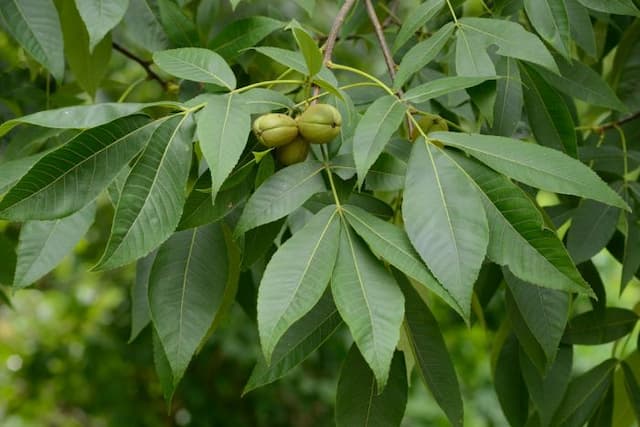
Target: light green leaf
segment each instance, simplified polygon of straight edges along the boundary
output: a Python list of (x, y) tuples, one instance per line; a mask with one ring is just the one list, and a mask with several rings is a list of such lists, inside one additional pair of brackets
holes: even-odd
[(160, 21), (159, 11), (155, 0), (129, 0), (130, 3), (124, 18), (125, 28), (127, 34), (137, 46), (151, 52), (167, 49), (169, 41)]
[(23, 288), (30, 285), (55, 268), (62, 260), (76, 245), (85, 234), (93, 222), (95, 215), (95, 204), (92, 203), (83, 209), (72, 215), (52, 221), (30, 221), (24, 224), (21, 230), (17, 254), (17, 260), (13, 288)]
[(570, 62), (558, 56), (556, 60), (561, 74), (551, 73), (543, 68), (539, 67), (534, 67), (542, 76), (546, 80), (560, 91), (572, 97), (579, 99), (588, 103), (617, 110), (625, 113), (628, 109), (616, 95), (612, 89), (598, 73), (585, 64), (580, 61), (574, 61)]
[(523, 377), (532, 400), (540, 417), (542, 426), (548, 426), (565, 393), (569, 383), (573, 361), (573, 348), (569, 346), (561, 346), (558, 350), (555, 360), (544, 377), (538, 370), (537, 370), (524, 351), (520, 351), (520, 365)]
[(297, 232), (278, 249), (267, 265), (259, 287), (257, 316), (262, 348), (268, 365), (271, 363), (273, 353), (279, 341), (288, 329), (316, 305), (325, 291), (332, 272), (338, 250), (340, 224), (335, 206), (328, 206), (315, 215), (301, 230)]
[(417, 254), (405, 232), (399, 227), (376, 217), (370, 213), (356, 206), (344, 205), (343, 210), (349, 223), (360, 237), (368, 244), (373, 253), (382, 258), (425, 287), (436, 294), (464, 318), (464, 313), (460, 306), (442, 286), (436, 280)]
[(361, 186), (370, 167), (375, 162), (394, 132), (395, 132), (402, 122), (407, 106), (400, 102), (394, 97), (389, 95), (376, 99), (367, 110), (357, 125), (353, 139), (353, 153), (358, 176), (358, 186)]
[(401, 291), (392, 276), (366, 246), (346, 225), (342, 230), (340, 238), (340, 247), (331, 282), (331, 288), (337, 308), (350, 331), (360, 352), (374, 373), (378, 392), (384, 389), (388, 379), (391, 361), (400, 335), (400, 329), (404, 315), (404, 299)]
[(441, 10), (445, 4), (445, 0), (428, 0), (411, 10), (411, 12), (404, 21), (397, 34), (393, 44), (393, 52), (395, 53), (423, 26)]
[(404, 358), (401, 352), (395, 352), (391, 365), (388, 385), (381, 393), (376, 391), (375, 377), (356, 345), (353, 345), (348, 353), (341, 369), (336, 396), (335, 418), (337, 427), (347, 427), (360, 426), (369, 427), (378, 426), (393, 427), (400, 426), (404, 414), (408, 396), (408, 386)]
[[(495, 19), (468, 17), (458, 20), (459, 26), (457, 33), (458, 37), (465, 37), (473, 42), (467, 46), (471, 54), (478, 55), (474, 51), (478, 49), (482, 50), (485, 56), (485, 60), (490, 61), (486, 49), (494, 44), (498, 47), (496, 54), (519, 59), (540, 65), (553, 72), (558, 72), (558, 68), (553, 58), (545, 46), (535, 34), (526, 31), (520, 24), (502, 19), (498, 26)], [(457, 69), (458, 75), (486, 75), (462, 73)], [(456, 59), (460, 58), (457, 52)]]
[(594, 310), (582, 313), (572, 318), (569, 322), (562, 341), (569, 344), (590, 345), (598, 345), (616, 340), (632, 332), (636, 324), (640, 318), (634, 311), (618, 307), (609, 307), (602, 310)]
[(438, 323), (429, 308), (407, 280), (398, 274), (394, 274), (403, 291), (405, 298), (405, 318), (404, 329), (410, 345), (411, 351), (416, 362), (416, 367), (422, 379), (431, 392), (453, 426), (462, 427), (464, 418), (463, 403), (456, 373)]
[(292, 100), (283, 94), (273, 90), (261, 88), (255, 88), (238, 95), (240, 98), (244, 108), (251, 114), (263, 114), (268, 113), (274, 110), (289, 109), (293, 110), (294, 104)]
[(73, 2), (69, 1), (63, 4), (60, 18), (63, 32), (65, 56), (70, 69), (77, 81), (78, 85), (88, 93), (93, 100), (102, 80), (107, 71), (112, 52), (111, 37), (108, 36), (95, 46), (90, 46), (89, 34)]
[(300, 28), (293, 28), (292, 30), (297, 43), (305, 61), (310, 78), (311, 77), (317, 74), (321, 69), (323, 65), (323, 57), (316, 43), (306, 31)]
[(403, 99), (415, 103), (422, 103), (445, 94), (469, 88), (470, 87), (478, 85), (487, 80), (491, 79), (491, 77), (473, 77), (453, 76), (451, 77), (445, 77), (435, 80), (429, 82), (410, 89), (404, 95)]
[(570, 58), (569, 51), (570, 42), (571, 38), (568, 13), (565, 5), (564, 0), (525, 0), (524, 4), (527, 15), (531, 23), (540, 36), (545, 40), (566, 58)]
[(514, 276), (508, 269), (503, 269), (504, 277), (519, 312), (527, 327), (542, 349), (548, 362), (552, 363), (556, 356), (557, 349), (562, 338), (569, 314), (571, 297), (568, 293), (561, 291), (539, 287), (523, 281)]
[(175, 0), (156, 0), (158, 7), (160, 17), (160, 21), (171, 43), (175, 47), (199, 46), (200, 42), (198, 33), (194, 23), (190, 18), (186, 16), (179, 6), (175, 2)]
[(588, 292), (589, 288), (580, 275), (561, 241), (554, 232), (546, 227), (541, 213), (527, 194), (509, 179), (474, 161), (463, 156), (449, 153), (452, 158), (462, 167), (479, 190), (489, 223), (490, 235), (487, 256), (499, 265), (507, 266), (520, 279), (548, 288), (567, 291)]
[(601, 203), (590, 200), (583, 200), (573, 214), (571, 226), (568, 233), (567, 240), (567, 248), (574, 261), (578, 264), (588, 260), (605, 247), (615, 232), (617, 223), (620, 216), (620, 209)]
[(447, 23), (427, 39), (420, 42), (411, 47), (403, 57), (396, 74), (393, 87), (398, 90), (411, 76), (419, 71), (436, 58), (450, 39), (455, 29), (454, 23)]
[(88, 204), (109, 184), (146, 143), (155, 125), (141, 116), (122, 119), (82, 132), (65, 144), (42, 157), (18, 182), (7, 194), (0, 203), (0, 216), (17, 221), (35, 219), (53, 219), (67, 216)]
[(62, 83), (64, 72), (64, 53), (62, 33), (57, 10), (52, 0), (4, 0), (0, 9), (0, 19), (3, 25), (28, 53), (48, 70), (56, 80)]
[(640, 10), (636, 6), (632, 0), (577, 0), (583, 5), (588, 8), (598, 11), (607, 13), (629, 15), (636, 16), (640, 16)]
[(612, 380), (613, 373), (618, 363), (616, 359), (608, 359), (590, 370), (573, 379), (570, 383), (564, 398), (553, 419), (552, 426), (577, 427), (584, 425), (591, 417), (596, 410), (600, 401), (604, 398), (607, 391)]
[(129, 5), (129, 0), (75, 0), (76, 7), (85, 24), (89, 37), (89, 51), (92, 52), (97, 45), (107, 34), (112, 29), (122, 20)]
[(325, 184), (320, 174), (324, 168), (322, 164), (313, 160), (307, 160), (306, 162), (293, 165), (282, 169), (267, 179), (253, 194), (249, 199), (237, 224), (235, 234), (238, 235), (260, 225), (274, 221), (287, 215), (299, 207), (313, 195), (326, 190)]
[(233, 267), (234, 257), (230, 237), (219, 223), (183, 231), (176, 233), (159, 248), (149, 278), (149, 304), (152, 321), (157, 331), (172, 372), (174, 387), (178, 384), (194, 354), (214, 322), (223, 302), (225, 290), (237, 282), (237, 265)]
[(489, 229), (483, 205), (477, 190), (451, 159), (431, 143), (427, 143), (420, 137), (414, 144), (408, 166), (402, 210), (406, 230), (412, 243), (433, 274), (462, 308), (465, 318), (469, 317), (473, 286), (485, 256), (489, 239)]
[[(272, 59), (277, 62), (303, 74), (308, 75), (310, 74), (303, 56), (302, 53), (276, 47), (268, 47), (256, 47), (254, 50)], [(338, 87), (338, 82), (332, 72), (324, 66), (317, 74), (317, 78), (323, 80), (334, 87)]]
[(232, 90), (236, 88), (236, 79), (233, 72), (221, 56), (211, 50), (200, 48), (180, 48), (156, 52), (153, 55), (154, 62), (162, 69), (166, 72), (180, 78), (200, 82), (214, 84)]
[(231, 94), (223, 96), (211, 96), (205, 107), (200, 113), (198, 119), (197, 135), (203, 155), (211, 171), (212, 185), (212, 199), (214, 203), (218, 192), (240, 158), (246, 144), (251, 125), (249, 112), (245, 110), (240, 99)]
[(524, 103), (530, 127), (539, 144), (562, 150), (572, 157), (577, 158), (577, 139), (574, 122), (569, 109), (563, 97), (559, 94), (530, 67), (521, 64), (521, 72), (524, 89)]
[(503, 136), (510, 137), (514, 134), (522, 116), (523, 98), (523, 87), (517, 61), (511, 58), (505, 57), (500, 57), (497, 61), (496, 65), (497, 73), (505, 78), (498, 79), (496, 85), (496, 98), (494, 108), (494, 120), (492, 128), (492, 133)]
[(0, 137), (7, 133), (16, 126), (20, 124), (29, 124), (44, 127), (62, 129), (70, 128), (73, 129), (84, 129), (91, 128), (103, 125), (120, 118), (137, 113), (143, 109), (148, 107), (159, 106), (167, 106), (175, 109), (179, 104), (171, 102), (165, 101), (154, 103), (105, 103), (90, 105), (85, 105), (73, 106), (38, 112), (7, 121), (0, 125)]
[(216, 52), (228, 61), (231, 61), (241, 54), (243, 50), (254, 46), (270, 34), (284, 26), (282, 22), (268, 17), (260, 16), (252, 16), (231, 23), (225, 27), (211, 41), (207, 46)]
[(151, 321), (150, 314), (148, 292), (149, 279), (151, 271), (157, 252), (155, 250), (145, 257), (137, 261), (136, 266), (136, 276), (130, 290), (131, 308), (131, 327), (129, 343), (133, 342), (140, 333)]
[(462, 149), (497, 171), (514, 179), (535, 187), (549, 191), (566, 194), (570, 194), (592, 199), (625, 209), (629, 209), (623, 199), (616, 193), (594, 172), (584, 164), (556, 150), (506, 137), (446, 132), (437, 132), (429, 135), (433, 138), (446, 144)]
[(267, 364), (262, 354), (258, 355), (258, 360), (243, 391), (243, 395), (257, 388), (271, 383), (281, 378), (305, 360), (323, 344), (342, 325), (342, 321), (332, 299), (331, 293), (327, 291), (313, 309), (292, 325), (284, 334), (274, 349), (270, 365)]
[(307, 14), (311, 17), (312, 16), (315, 9), (316, 1), (317, 0), (295, 0), (295, 4), (296, 2), (300, 7), (304, 9)]
[(149, 138), (148, 144), (134, 165), (125, 183), (115, 213), (111, 233), (104, 252), (94, 269), (106, 270), (126, 264), (146, 255), (167, 239), (174, 231), (179, 221), (184, 206), (187, 179), (191, 162), (192, 140), (191, 127), (184, 122), (190, 117), (185, 114), (178, 114), (160, 120), (158, 125)]

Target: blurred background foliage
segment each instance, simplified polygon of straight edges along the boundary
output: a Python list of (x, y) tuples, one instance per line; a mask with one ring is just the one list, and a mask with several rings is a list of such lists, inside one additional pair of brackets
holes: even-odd
[[(100, 200), (97, 221), (77, 248), (58, 268), (30, 288), (12, 294), (8, 286), (0, 286), (0, 425), (4, 427), (131, 426), (333, 426), (333, 402), (340, 365), (348, 349), (348, 335), (344, 327), (311, 357), (284, 379), (240, 397), (259, 351), (256, 326), (237, 303), (230, 318), (206, 344), (188, 370), (177, 391), (171, 407), (167, 408), (153, 364), (150, 330), (145, 330), (133, 343), (128, 343), (130, 328), (129, 291), (135, 276), (134, 266), (107, 272), (89, 273), (105, 243), (113, 210), (107, 199)], [(80, 88), (70, 74), (58, 87), (5, 32), (0, 31), (0, 121), (45, 109), (96, 101), (117, 101), (126, 93), (126, 101), (145, 102), (160, 99), (188, 99), (198, 88), (187, 85), (167, 91), (156, 81), (147, 80), (143, 67), (113, 50), (106, 74), (94, 101)], [(465, 425), (472, 427), (507, 425), (494, 392), (491, 376), (491, 350), (500, 321), (506, 316), (501, 292), (485, 303), (484, 317), (468, 328), (455, 314), (434, 300), (432, 307), (440, 323), (460, 379), (465, 403)], [(318, 1), (311, 18), (295, 1), (241, 1), (232, 19), (261, 14), (284, 20), (296, 19), (323, 35), (327, 33), (337, 9), (336, 1)], [(447, 420), (422, 383), (414, 376), (403, 426), (447, 426)], [(594, 260), (607, 289), (608, 304), (631, 309), (640, 298), (640, 287), (635, 281), (619, 296), (620, 264), (604, 249)], [(385, 69), (371, 32), (365, 32), (356, 43), (339, 45), (335, 53), (336, 60), (382, 75)], [(231, 20), (231, 6), (226, 0), (182, 1), (197, 18), (201, 37), (208, 41)], [(638, 328), (623, 345), (575, 346), (575, 375), (585, 371), (614, 354), (622, 359), (638, 347)], [(18, 129), (12, 136), (13, 144), (0, 155), (9, 158), (14, 150), (33, 152), (66, 140), (64, 133), (26, 127)], [(267, 79), (284, 70), (263, 55), (247, 52), (234, 68), (241, 81)], [(11, 248), (17, 244), (19, 229), (0, 220), (0, 285), (10, 285)], [(126, 23), (114, 32), (113, 39), (146, 61), (149, 53), (137, 46)], [(631, 408), (623, 396), (615, 410), (615, 427), (633, 426)], [(354, 100), (364, 103), (379, 95), (368, 90), (353, 91)], [(263, 44), (280, 45), (292, 42), (280, 32), (270, 36)], [(367, 21), (365, 16), (348, 21), (347, 34)], [(419, 1), (405, 1), (398, 14), (405, 17)], [(622, 393), (622, 379), (618, 376), (615, 382), (616, 393)]]

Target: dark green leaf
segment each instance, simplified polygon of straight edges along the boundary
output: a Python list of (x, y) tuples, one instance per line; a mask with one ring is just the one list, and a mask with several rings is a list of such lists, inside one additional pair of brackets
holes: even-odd
[(408, 166), (402, 210), (407, 233), (413, 245), (434, 275), (460, 306), (468, 319), (470, 309), (472, 288), (485, 256), (489, 239), (489, 228), (483, 206), (478, 191), (452, 160), (439, 148), (419, 138), (414, 144)]
[(235, 59), (243, 50), (254, 46), (271, 33), (283, 27), (283, 22), (268, 17), (260, 16), (252, 16), (231, 23), (224, 28), (216, 37), (212, 39), (208, 46), (219, 54), (228, 61)]
[(418, 293), (414, 290), (409, 282), (400, 274), (396, 272), (395, 276), (405, 296), (405, 320), (404, 327), (418, 371), (422, 379), (431, 391), (434, 397), (447, 416), (453, 426), (459, 427), (463, 425), (464, 414), (461, 394), (456, 373), (437, 321)]
[(627, 215), (627, 221), (628, 227), (627, 234), (625, 238), (625, 245), (624, 256), (622, 261), (621, 292), (625, 289), (626, 285), (631, 281), (640, 267), (640, 250), (637, 249), (640, 247), (640, 222), (637, 216), (633, 215)]
[(64, 145), (42, 157), (20, 180), (8, 193), (0, 203), (0, 215), (13, 220), (46, 219), (53, 219), (67, 216), (88, 204), (108, 185), (147, 142), (156, 126), (155, 122), (150, 124), (145, 118), (137, 116), (118, 120), (81, 133)]
[(155, 0), (130, 0), (129, 8), (127, 10), (124, 19), (126, 27), (126, 32), (138, 47), (145, 49), (151, 52), (166, 49), (169, 43), (167, 36), (160, 21), (160, 13)]
[(594, 10), (607, 13), (640, 16), (640, 11), (634, 4), (633, 0), (577, 0), (584, 6)]
[(567, 241), (567, 249), (576, 263), (580, 263), (588, 260), (599, 252), (604, 247), (611, 238), (616, 229), (617, 222), (620, 215), (620, 209), (601, 203), (590, 200), (583, 200), (576, 210), (573, 215), (571, 227), (569, 230)]
[(233, 72), (221, 56), (214, 52), (203, 48), (180, 48), (156, 52), (153, 55), (153, 60), (163, 71), (180, 78), (198, 82), (209, 83), (224, 87), (230, 90), (236, 89), (236, 79)]
[(597, 54), (596, 40), (595, 35), (588, 10), (580, 4), (578, 0), (564, 0), (569, 20), (570, 33), (577, 44), (590, 56), (595, 58)]
[(628, 206), (620, 196), (616, 193), (590, 169), (582, 163), (555, 150), (509, 138), (485, 135), (444, 132), (435, 132), (431, 137), (444, 143), (464, 150), (497, 171), (528, 185), (554, 192), (576, 195), (596, 200), (629, 210)]
[(273, 90), (260, 88), (254, 88), (239, 95), (243, 105), (244, 109), (253, 114), (263, 114), (268, 113), (274, 110), (289, 109), (294, 109), (294, 102), (289, 98), (281, 93)]
[(572, 347), (561, 346), (558, 351), (557, 356), (544, 376), (540, 373), (532, 363), (524, 351), (521, 351), (519, 360), (523, 377), (530, 395), (539, 415), (542, 426), (548, 426), (556, 410), (560, 404), (564, 396), (569, 383), (573, 361), (573, 351)]
[(406, 81), (413, 75), (422, 69), (437, 57), (451, 37), (455, 29), (454, 23), (447, 23), (427, 39), (418, 43), (411, 47), (403, 57), (398, 69), (394, 82), (394, 88), (398, 89), (403, 86)]
[(572, 157), (577, 158), (577, 139), (573, 121), (570, 111), (565, 102), (563, 97), (559, 94), (536, 73), (532, 68), (522, 64), (520, 73), (523, 77), (524, 95), (524, 103), (530, 127), (538, 143), (547, 146), (564, 151)]
[(499, 402), (505, 415), (511, 426), (524, 426), (527, 419), (529, 398), (520, 367), (519, 358), (519, 348), (517, 338), (511, 333), (504, 342), (499, 352), (494, 373), (494, 383)]
[(494, 134), (511, 137), (515, 131), (522, 115), (523, 99), (523, 88), (519, 71), (516, 60), (506, 57), (501, 57), (496, 64), (498, 75), (505, 77), (497, 80), (496, 97), (494, 108), (494, 120), (492, 128)]
[(567, 9), (563, 0), (525, 0), (524, 5), (527, 15), (531, 23), (540, 36), (565, 57), (569, 59), (570, 35), (570, 30), (569, 19)]
[(265, 181), (253, 194), (249, 199), (240, 218), (236, 227), (235, 233), (240, 234), (260, 225), (274, 221), (290, 213), (301, 205), (314, 194), (326, 190), (324, 182), (320, 174), (325, 166), (315, 161), (309, 160), (303, 163), (293, 165), (282, 169)]
[(445, 94), (469, 88), (479, 84), (490, 79), (490, 77), (477, 77), (455, 76), (443, 77), (418, 86), (410, 89), (404, 94), (403, 99), (415, 103), (422, 103)]
[(306, 31), (300, 28), (293, 28), (293, 33), (299, 48), (303, 56), (310, 76), (316, 75), (321, 69), (323, 65), (323, 57), (316, 43)]
[(394, 97), (389, 95), (377, 99), (367, 110), (359, 122), (356, 128), (353, 140), (353, 152), (358, 178), (358, 186), (361, 186), (370, 167), (375, 162), (389, 140), (401, 123), (406, 111), (406, 106)]
[(396, 52), (422, 27), (442, 9), (445, 4), (445, 0), (427, 0), (411, 11), (411, 12), (404, 21), (400, 29), (397, 34), (393, 44), (393, 52)]
[(222, 96), (211, 96), (205, 107), (200, 113), (198, 119), (197, 135), (202, 152), (211, 172), (212, 182), (212, 199), (215, 203), (217, 195), (223, 184), (238, 162), (246, 145), (251, 126), (249, 112), (245, 110), (240, 99), (232, 94)]
[(585, 373), (573, 379), (570, 383), (560, 407), (556, 413), (553, 419), (552, 425), (560, 427), (578, 427), (583, 425), (591, 416), (595, 412), (600, 401), (604, 398), (612, 379), (612, 374), (618, 363), (616, 359), (608, 359)]
[[(300, 52), (293, 51), (276, 47), (268, 47), (257, 47), (253, 49), (258, 52), (269, 57), (271, 59), (305, 75), (309, 75), (310, 74), (303, 56)], [(317, 77), (327, 82), (332, 86), (338, 86), (338, 83), (334, 75), (325, 66), (318, 72)]]
[(640, 421), (640, 387), (636, 378), (629, 364), (623, 361), (621, 365), (624, 375), (625, 388), (635, 414), (637, 421)]
[(90, 36), (73, 2), (69, 1), (63, 4), (60, 18), (63, 32), (65, 55), (68, 64), (80, 87), (86, 91), (93, 99), (108, 68), (112, 50), (110, 35), (94, 46), (90, 45)]
[(400, 329), (404, 315), (404, 298), (397, 284), (392, 276), (366, 246), (345, 224), (341, 231), (339, 251), (331, 282), (331, 288), (337, 308), (350, 331), (360, 352), (372, 370), (377, 384), (378, 393), (383, 390), (388, 380), (391, 360), (400, 336)]
[(3, 25), (28, 53), (48, 70), (58, 82), (62, 82), (64, 73), (63, 38), (57, 10), (52, 0), (4, 0), (0, 9), (0, 19)]
[(49, 221), (30, 221), (24, 224), (21, 230), (17, 254), (17, 262), (13, 284), (14, 288), (22, 288), (30, 285), (56, 267), (62, 260), (76, 245), (85, 234), (93, 222), (95, 215), (95, 204), (91, 203), (86, 207), (69, 216)]
[[(100, 41), (103, 40), (110, 30), (116, 26), (123, 18), (129, 4), (129, 0), (75, 0), (78, 11), (83, 20), (88, 31), (89, 39), (89, 49), (91, 53), (94, 50)], [(65, 40), (65, 46), (67, 45)]]
[(233, 249), (229, 233), (219, 224), (213, 224), (176, 233), (165, 243), (159, 249), (152, 267), (149, 279), (149, 304), (152, 321), (157, 331), (171, 369), (174, 387), (179, 383), (190, 361), (215, 319), (223, 303), (223, 299), (226, 289), (237, 285), (238, 263), (237, 254)]
[(342, 321), (332, 299), (331, 293), (327, 291), (313, 309), (292, 325), (284, 334), (275, 348), (271, 360), (271, 364), (268, 366), (261, 353), (258, 357), (258, 361), (244, 389), (243, 395), (257, 388), (274, 382), (296, 367), (312, 354), (342, 325)]
[(328, 206), (318, 213), (305, 226), (282, 245), (270, 260), (266, 268), (260, 284), (258, 296), (258, 325), (261, 343), (267, 364), (270, 364), (274, 350), (282, 337), (291, 326), (313, 308), (321, 298), (328, 284), (337, 255), (340, 229), (339, 219), (335, 206)]
[(160, 21), (171, 43), (174, 47), (199, 46), (199, 37), (195, 25), (191, 19), (187, 17), (174, 0), (156, 0), (158, 6)]
[(383, 151), (378, 158), (370, 168), (365, 181), (365, 185), (368, 190), (377, 191), (398, 191), (403, 189), (405, 179), (407, 164), (401, 160)]
[(148, 292), (149, 278), (156, 255), (155, 251), (145, 257), (137, 261), (136, 266), (136, 275), (135, 280), (130, 290), (131, 308), (131, 330), (129, 340), (130, 344), (150, 322), (150, 316)]
[(627, 309), (616, 307), (609, 307), (602, 311), (589, 311), (581, 314), (570, 319), (562, 341), (569, 344), (592, 345), (598, 345), (616, 340), (629, 334), (633, 329), (638, 321), (639, 317), (635, 312)]
[(173, 377), (172, 370), (157, 332), (154, 327), (153, 332), (153, 342), (153, 356), (156, 373), (160, 382), (162, 388), (163, 396), (167, 405), (170, 405), (177, 385)]
[(388, 384), (382, 392), (376, 392), (376, 378), (355, 344), (350, 350), (342, 366), (336, 396), (336, 404), (335, 413), (337, 427), (351, 427), (355, 426), (372, 427), (392, 427), (399, 426), (403, 418), (407, 401), (408, 388), (404, 358), (401, 352), (395, 352), (391, 365)]
[(369, 246), (376, 255), (384, 259), (410, 277), (415, 280), (440, 297), (451, 307), (464, 317), (464, 313), (459, 305), (443, 287), (439, 284), (426, 267), (413, 247), (405, 232), (399, 227), (378, 218), (365, 210), (355, 206), (345, 205), (343, 209), (350, 224), (356, 232)]
[(149, 142), (131, 170), (124, 185), (115, 213), (111, 233), (104, 252), (94, 269), (110, 269), (126, 264), (146, 255), (167, 239), (173, 233), (180, 219), (186, 195), (186, 186), (192, 155), (192, 127), (189, 122), (185, 123), (190, 117), (186, 114), (179, 114), (162, 119), (149, 138)]
[(571, 297), (566, 292), (548, 289), (533, 285), (520, 280), (507, 270), (503, 270), (505, 280), (510, 290), (518, 310), (527, 327), (540, 345), (545, 354), (547, 361), (553, 362), (568, 319)]

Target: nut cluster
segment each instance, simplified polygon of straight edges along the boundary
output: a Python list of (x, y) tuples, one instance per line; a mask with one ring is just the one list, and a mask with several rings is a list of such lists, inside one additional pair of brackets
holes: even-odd
[(284, 114), (273, 113), (260, 116), (253, 122), (253, 131), (260, 142), (267, 147), (275, 148), (276, 157), (281, 164), (288, 165), (304, 161), (310, 149), (310, 144), (326, 144), (333, 140), (340, 132), (342, 121), (339, 111), (333, 106), (326, 104), (315, 104), (310, 106), (300, 115), (296, 119)]

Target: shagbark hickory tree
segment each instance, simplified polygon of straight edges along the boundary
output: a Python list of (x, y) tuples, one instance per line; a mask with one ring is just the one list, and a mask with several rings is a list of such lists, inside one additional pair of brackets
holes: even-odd
[[(350, 336), (352, 344), (338, 377), (335, 412), (337, 426), (401, 425), (412, 373), (425, 383), (452, 426), (464, 425), (459, 379), (433, 308), (447, 307), (468, 325), (482, 323), (493, 336), (492, 370), (497, 396), (507, 420), (514, 426), (631, 425), (640, 414), (640, 357), (634, 335), (639, 310), (607, 305), (608, 294), (637, 292), (640, 267), (640, 20), (637, 0), (441, 0), (345, 1), (87, 0), (2, 0), (0, 16), (4, 31), (0, 161), (0, 229), (19, 227), (19, 238), (3, 237), (4, 252), (17, 254), (0, 261), (3, 282), (14, 290), (36, 284), (84, 237), (101, 211), (113, 215), (107, 243), (93, 270), (102, 271), (136, 263), (137, 278), (132, 287), (132, 340), (145, 328), (153, 329), (156, 368), (169, 400), (193, 357), (238, 302), (255, 321), (262, 350), (244, 391), (272, 383), (303, 361), (336, 332)], [(574, 346), (613, 344), (610, 358), (594, 366), (572, 370)], [(604, 248), (622, 265), (619, 283), (603, 283), (591, 259)], [(137, 80), (119, 70), (132, 63), (147, 76)], [(334, 132), (327, 144), (308, 144), (328, 127)], [(273, 123), (265, 119), (251, 131), (254, 120), (267, 114), (280, 114)], [(499, 316), (495, 322), (484, 321), (491, 302)], [(302, 117), (315, 104), (324, 114)], [(285, 147), (295, 139), (298, 149), (277, 155)], [(277, 144), (263, 135), (275, 129)]]

